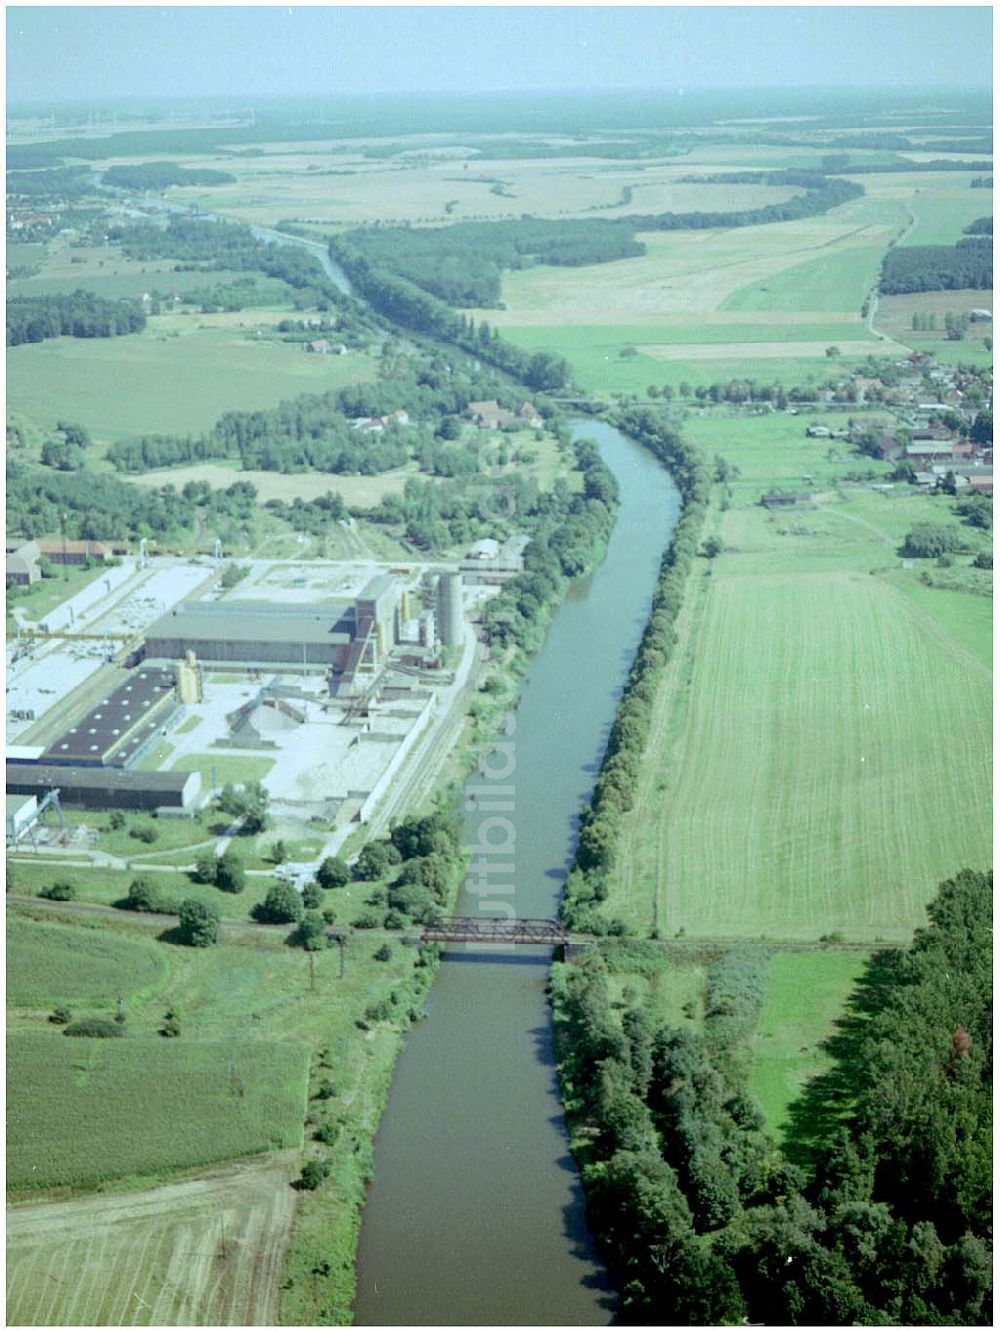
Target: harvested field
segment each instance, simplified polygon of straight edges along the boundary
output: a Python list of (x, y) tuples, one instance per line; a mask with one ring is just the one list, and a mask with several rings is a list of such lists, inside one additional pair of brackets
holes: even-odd
[(691, 173), (687, 161), (665, 165), (570, 158), (524, 159), (476, 161), (471, 151), (458, 148), (451, 158), (437, 149), (432, 159), (420, 160), (415, 149), (407, 158), (366, 159), (349, 153), (324, 158), (279, 150), (263, 159), (227, 160), (225, 168), (238, 176), (237, 183), (216, 188), (184, 187), (172, 191), (171, 198), (221, 212), (238, 220), (269, 224), (293, 216), (329, 226), (352, 226), (370, 222), (436, 224), (474, 219), (495, 220), (519, 217), (524, 211), (540, 216), (622, 216), (657, 212), (734, 211), (783, 202), (802, 191), (785, 186), (682, 183), (678, 178)]
[[(654, 359), (671, 361), (740, 360), (823, 359), (830, 343), (806, 341), (772, 342), (693, 343), (672, 345), (649, 344), (638, 347), (641, 353)], [(870, 340), (840, 339), (835, 344), (842, 355), (861, 356), (873, 353), (877, 344)], [(878, 349), (883, 354), (906, 354), (906, 348), (883, 342)]]
[[(845, 252), (883, 248), (906, 220), (903, 203), (861, 198), (823, 215), (789, 222), (730, 229), (640, 234), (648, 249), (643, 257), (572, 269), (532, 268), (505, 275), (503, 286), (504, 311), (482, 311), (479, 316), (498, 326), (593, 324), (596, 310), (603, 324), (654, 324), (674, 322), (720, 308), (732, 294), (759, 284), (808, 262), (827, 265)], [(765, 303), (763, 308), (811, 309), (808, 299)], [(860, 308), (860, 297), (826, 302), (835, 312)]]
[(290, 1151), (191, 1181), (115, 1196), (95, 1196), (64, 1202), (24, 1204), (9, 1208), (7, 1218), (7, 1320), (13, 1325), (267, 1325), (276, 1323), (278, 1286), (295, 1204), (295, 1194), (289, 1185), (295, 1161)]

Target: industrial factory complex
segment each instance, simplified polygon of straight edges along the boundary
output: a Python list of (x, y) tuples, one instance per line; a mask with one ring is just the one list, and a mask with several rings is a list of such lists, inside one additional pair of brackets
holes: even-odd
[(216, 793), (239, 757), (269, 791), (273, 808), (291, 817), (321, 819), (344, 830), (390, 804), (397, 776), (427, 758), (464, 710), (463, 699), (475, 681), (481, 652), (473, 623), (478, 606), (519, 563), (520, 547), (484, 568), (479, 555), (451, 567), (249, 560), (224, 590), (222, 561), (142, 558), (99, 569), (84, 590), (37, 623), (15, 610), (16, 631), (7, 645), (7, 838), (15, 843), (30, 832), (33, 819), (44, 807), (143, 810), (171, 817), (188, 817)]

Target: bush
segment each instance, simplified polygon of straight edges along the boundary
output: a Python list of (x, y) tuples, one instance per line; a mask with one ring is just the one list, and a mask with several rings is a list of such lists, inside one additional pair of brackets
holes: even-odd
[(370, 843), (363, 848), (357, 859), (354, 872), (357, 879), (364, 881), (371, 881), (384, 877), (402, 858), (397, 848), (389, 842), (378, 841)]
[(179, 914), (179, 929), (182, 940), (188, 946), (201, 947), (210, 946), (218, 942), (219, 911), (217, 906), (194, 899), (186, 899), (181, 904)]
[(302, 920), (304, 911), (302, 898), (293, 885), (286, 883), (277, 883), (270, 888), (263, 902), (254, 908), (254, 918), (264, 923), (297, 923)]
[(73, 884), (65, 880), (57, 880), (39, 891), (38, 895), (42, 898), (55, 901), (72, 901), (75, 897), (75, 889)]
[(361, 912), (352, 922), (354, 927), (360, 929), (370, 929), (383, 927), (385, 917), (381, 912), (370, 910), (366, 910)]
[(132, 826), (129, 830), (129, 836), (146, 844), (154, 844), (158, 839), (159, 835), (159, 831), (153, 824), (140, 824)]
[(63, 1032), (65, 1036), (99, 1038), (122, 1038), (125, 1033), (123, 1027), (112, 1020), (101, 1018), (84, 1018), (66, 1025)]
[(338, 1125), (330, 1121), (319, 1126), (313, 1134), (315, 1140), (326, 1145), (334, 1145), (339, 1137), (340, 1129)]
[(387, 962), (391, 960), (393, 953), (393, 949), (388, 941), (378, 947), (373, 954), (373, 959), (380, 962)]
[(351, 872), (347, 863), (342, 857), (336, 856), (325, 857), (320, 865), (316, 876), (316, 880), (321, 888), (326, 890), (344, 887), (351, 880)]
[(144, 876), (140, 876), (131, 881), (128, 894), (125, 900), (125, 908), (134, 911), (155, 913), (163, 911), (168, 906), (159, 890), (150, 879)]
[(108, 824), (110, 830), (115, 831), (122, 830), (126, 824), (126, 817), (123, 811), (119, 809), (113, 809), (109, 815)]
[(299, 1188), (307, 1190), (316, 1190), (329, 1174), (330, 1166), (328, 1162), (317, 1159), (311, 1159), (304, 1163), (298, 1183)]
[(218, 859), (212, 850), (201, 852), (197, 857), (193, 876), (196, 881), (207, 884), (215, 884), (217, 871)]
[(245, 887), (245, 873), (243, 864), (239, 857), (231, 850), (227, 850), (217, 861), (215, 875), (215, 884), (220, 890), (233, 894), (242, 893)]
[(315, 911), (307, 911), (304, 915), (298, 931), (298, 940), (306, 951), (314, 951), (323, 950), (327, 945), (324, 922), (321, 915)]
[(53, 1010), (48, 1019), (50, 1023), (58, 1025), (66, 1025), (72, 1021), (72, 1013), (66, 1006), (58, 1006)]
[(165, 1014), (162, 1026), (159, 1029), (159, 1033), (165, 1038), (179, 1038), (181, 1034), (181, 1027), (178, 1012), (173, 1008), (169, 1008)]
[(936, 558), (942, 555), (961, 551), (963, 544), (960, 532), (955, 528), (933, 523), (916, 524), (906, 535), (902, 549), (903, 556), (913, 558)]
[(323, 899), (322, 890), (317, 882), (313, 881), (306, 884), (302, 892), (302, 898), (304, 907), (308, 910), (315, 910), (322, 906)]

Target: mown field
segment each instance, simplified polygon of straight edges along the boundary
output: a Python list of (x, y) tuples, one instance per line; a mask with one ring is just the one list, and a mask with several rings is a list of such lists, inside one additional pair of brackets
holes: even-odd
[(252, 410), (271, 406), (302, 393), (319, 392), (374, 377), (374, 364), (361, 354), (340, 357), (307, 355), (300, 346), (256, 339), (244, 329), (201, 325), (200, 315), (151, 318), (144, 333), (122, 337), (88, 340), (61, 338), (7, 350), (8, 410), (51, 430), (58, 420), (69, 419), (84, 424), (96, 438), (111, 441), (154, 433), (196, 432), (208, 429), (224, 411), (236, 408)]
[[(830, 489), (834, 476), (870, 463), (842, 453), (844, 446), (804, 438), (807, 417), (751, 420), (717, 414), (687, 420), (688, 434), (742, 469), (731, 508), (713, 521), (726, 550), (693, 583), (682, 627), (682, 647), (660, 693), (637, 808), (626, 820), (626, 843), (608, 909), (641, 928), (696, 936), (813, 939), (836, 932), (851, 940), (903, 939), (916, 926), (937, 883), (961, 865), (986, 866), (990, 859), (991, 681), (988, 652), (992, 604), (987, 598), (921, 587), (919, 560), (905, 568), (897, 550), (915, 521), (941, 521), (957, 527), (974, 548), (987, 542), (951, 515), (949, 504), (902, 488), (888, 496), (861, 489)], [(772, 485), (800, 489), (808, 473), (821, 497), (815, 505), (770, 516), (757, 502)]]
[(769, 1130), (779, 1134), (786, 1124), (788, 1107), (797, 1099), (807, 1081), (825, 1071), (830, 1064), (822, 1044), (834, 1031), (836, 1022), (865, 965), (867, 953), (834, 949), (776, 952), (769, 962), (768, 986), (752, 1047), (751, 1089), (764, 1114)]
[(7, 1215), (7, 1316), (11, 1325), (274, 1325), (277, 1321), (278, 1287), (296, 1199), (290, 1186), (295, 1154), (288, 1152), (243, 1165), (215, 1170), (206, 1177), (138, 1192), (9, 1207)]

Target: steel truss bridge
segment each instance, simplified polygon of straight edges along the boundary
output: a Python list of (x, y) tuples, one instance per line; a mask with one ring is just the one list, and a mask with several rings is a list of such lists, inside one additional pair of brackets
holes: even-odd
[(553, 947), (565, 946), (577, 940), (556, 919), (523, 917), (513, 919), (479, 916), (447, 916), (435, 924), (425, 926), (420, 936), (420, 943), (455, 943), (512, 944)]

